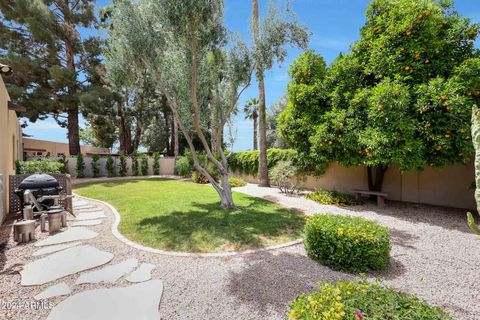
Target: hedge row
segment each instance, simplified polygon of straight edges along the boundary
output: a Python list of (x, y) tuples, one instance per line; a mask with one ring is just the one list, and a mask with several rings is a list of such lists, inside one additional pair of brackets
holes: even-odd
[[(254, 151), (250, 151), (233, 153), (229, 158), (228, 162), (230, 170), (241, 173), (246, 174), (256, 175), (258, 171), (258, 167), (259, 151), (258, 150)], [(290, 161), (295, 162), (297, 155), (297, 151), (290, 149), (278, 149), (272, 148), (267, 151), (268, 168), (272, 168), (277, 162), (282, 161)]]
[(38, 160), (22, 161), (16, 160), (16, 174), (23, 174), (46, 173), (53, 173), (58, 174), (64, 172), (65, 164), (59, 162), (47, 160)]

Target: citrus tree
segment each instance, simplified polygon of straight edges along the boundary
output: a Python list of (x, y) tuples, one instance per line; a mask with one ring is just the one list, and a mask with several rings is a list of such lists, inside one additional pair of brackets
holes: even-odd
[(332, 162), (338, 162), (345, 166), (365, 165), (367, 169), (369, 190), (382, 190), (383, 177), (390, 166), (397, 165), (404, 171), (429, 166), (440, 167), (458, 162), (467, 163), (473, 154), (470, 127), (471, 110), (478, 93), (469, 88), (468, 83), (475, 74), (464, 72), (479, 53), (473, 48), (480, 26), (461, 17), (453, 8), (452, 1), (377, 0), (371, 2), (366, 11), (367, 20), (361, 31), (361, 38), (351, 46), (351, 52), (339, 56), (327, 69), (322, 58), (312, 52), (303, 53), (290, 68), (291, 81), (288, 88), (289, 105), (279, 118), (282, 135), (302, 155), (305, 162), (319, 170), (323, 170)]

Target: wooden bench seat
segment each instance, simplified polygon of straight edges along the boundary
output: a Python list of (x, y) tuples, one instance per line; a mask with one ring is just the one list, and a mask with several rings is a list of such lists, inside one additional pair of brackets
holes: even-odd
[(378, 207), (384, 207), (385, 205), (385, 198), (387, 198), (389, 194), (380, 192), (366, 190), (362, 190), (354, 189), (356, 190), (352, 190), (358, 200), (362, 195), (371, 196), (373, 196), (372, 195), (377, 197), (377, 203)]

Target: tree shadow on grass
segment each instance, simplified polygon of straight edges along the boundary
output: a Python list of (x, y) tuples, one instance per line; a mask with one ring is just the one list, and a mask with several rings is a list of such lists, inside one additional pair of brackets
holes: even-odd
[(301, 237), (305, 220), (304, 215), (295, 211), (275, 206), (261, 199), (251, 198), (246, 205), (239, 205), (236, 209), (228, 210), (221, 210), (218, 203), (192, 203), (193, 210), (171, 212), (166, 215), (160, 215), (143, 219), (136, 223), (137, 237), (140, 233), (146, 244), (169, 250), (196, 252), (242, 250), (263, 247), (279, 242), (284, 242)]

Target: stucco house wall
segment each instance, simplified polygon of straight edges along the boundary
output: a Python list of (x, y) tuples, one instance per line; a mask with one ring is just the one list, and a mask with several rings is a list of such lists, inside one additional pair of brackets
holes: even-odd
[(22, 135), (21, 130), (15, 110), (9, 110), (8, 103), (10, 99), (2, 77), (0, 74), (0, 185), (0, 225), (6, 217), (6, 212), (8, 212), (8, 203), (7, 199), (9, 190), (8, 187), (8, 176), (14, 174), (15, 174), (15, 164), (16, 160), (21, 159), (23, 154), (22, 145)]
[[(49, 153), (51, 157), (58, 157), (64, 155), (69, 157), (69, 147), (68, 143), (65, 143), (50, 141), (28, 138), (23, 138), (23, 147), (26, 154), (27, 158), (44, 157)], [(109, 154), (109, 150), (106, 148), (102, 148), (85, 145), (81, 145), (81, 154), (95, 154), (104, 155)]]

